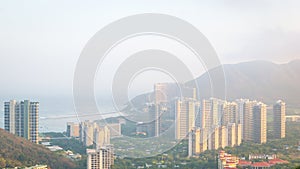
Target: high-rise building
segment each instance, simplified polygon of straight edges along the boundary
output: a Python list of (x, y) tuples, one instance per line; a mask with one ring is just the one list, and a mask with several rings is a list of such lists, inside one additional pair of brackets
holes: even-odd
[(244, 129), (243, 130), (244, 122), (244, 106), (245, 102), (249, 102), (249, 100), (247, 99), (237, 99), (236, 102), (238, 106), (237, 114), (238, 124), (241, 124), (241, 134), (242, 140), (244, 135), (243, 133)]
[(201, 128), (202, 126), (202, 117), (201, 106), (201, 102), (197, 101), (195, 103), (195, 125), (197, 128)]
[(106, 126), (102, 127), (98, 126), (95, 126), (94, 131), (94, 138), (93, 143), (95, 148), (96, 146), (96, 149), (110, 144), (110, 131), (108, 127)]
[(87, 149), (87, 169), (111, 169), (114, 164), (114, 155), (113, 146), (111, 145), (107, 145), (97, 149)]
[(242, 142), (242, 124), (236, 124), (236, 142), (235, 140), (236, 144), (236, 145), (240, 145)]
[(119, 123), (108, 123), (105, 125), (109, 128), (110, 132), (110, 136), (113, 137), (117, 137), (121, 136), (121, 124)]
[(9, 102), (5, 102), (4, 105), (4, 124), (5, 130), (9, 132), (18, 136), (23, 137), (29, 140), (34, 143), (38, 143), (38, 139), (39, 113), (39, 102), (30, 102), (29, 100), (25, 100), (20, 102), (14, 101), (16, 100), (12, 100)]
[(79, 137), (80, 135), (79, 130), (80, 132), (79, 125), (80, 124), (72, 122), (68, 122), (67, 125), (67, 129), (66, 133), (67, 137)]
[(253, 124), (254, 122), (253, 129), (253, 141), (257, 143), (266, 143), (267, 139), (267, 119), (266, 106), (264, 103), (258, 102), (253, 108)]
[(220, 125), (220, 121), (222, 112), (223, 105), (221, 100), (215, 98), (211, 98), (210, 100), (211, 104), (211, 125), (212, 125), (211, 127), (215, 128), (219, 126)]
[(248, 141), (253, 141), (253, 137), (254, 133), (253, 128), (253, 106), (256, 105), (257, 102), (255, 101), (245, 101), (243, 107), (243, 140)]
[(278, 100), (274, 106), (273, 104), (273, 128), (274, 138), (278, 139), (285, 138), (285, 117), (286, 111), (285, 106), (285, 102)]
[(200, 138), (200, 152), (203, 152), (207, 150), (208, 148), (208, 129), (201, 129)]
[(221, 118), (223, 113), (224, 101), (216, 98), (211, 98), (207, 100), (202, 100), (201, 111), (201, 120), (202, 126), (200, 127), (205, 128), (212, 129), (220, 126), (221, 124)]
[(175, 125), (176, 126), (175, 131), (175, 138), (178, 139), (182, 139), (187, 138), (188, 133), (195, 127), (195, 115), (196, 109), (195, 111), (196, 106), (195, 105), (195, 101), (192, 99), (179, 99), (175, 100), (175, 112), (176, 116)]
[(206, 129), (205, 129), (195, 128), (197, 129), (193, 129), (189, 134), (189, 142), (188, 151), (189, 157), (193, 156), (194, 155), (198, 155), (203, 152), (207, 150), (208, 147), (207, 140), (208, 142), (207, 138), (208, 134)]
[(236, 139), (237, 141), (236, 136), (237, 138), (236, 131), (236, 125), (235, 123), (231, 123), (227, 125), (228, 131), (228, 146), (231, 147), (235, 146), (236, 144)]
[(219, 128), (217, 127), (213, 129), (209, 132), (211, 133), (208, 133), (208, 149), (211, 150), (215, 150), (219, 148)]
[[(155, 118), (155, 126), (154, 124), (155, 132), (155, 136), (159, 136), (161, 132), (165, 131), (160, 127), (162, 127), (161, 122), (162, 124), (162, 117), (166, 116), (168, 116), (174, 119), (176, 115), (175, 116), (174, 111), (170, 111), (169, 108), (174, 106), (172, 105), (171, 107), (170, 103), (172, 104), (173, 100), (179, 98), (190, 98), (196, 100), (197, 94), (196, 88), (190, 87), (185, 86), (184, 84), (170, 83), (156, 83), (154, 86), (154, 94), (155, 112), (154, 110)], [(170, 113), (167, 115), (165, 114), (169, 111)]]
[(220, 126), (219, 129), (219, 147), (224, 148), (227, 146), (228, 146), (228, 142), (230, 138), (229, 137), (229, 132), (226, 126)]
[(202, 100), (201, 111), (201, 128), (205, 128), (210, 129), (212, 125), (211, 124), (212, 119), (210, 111), (211, 109), (211, 104), (210, 100)]
[(167, 103), (168, 101), (169, 95), (168, 97), (169, 91), (168, 93), (169, 87), (169, 83), (158, 83), (154, 85), (154, 89), (155, 105), (155, 116), (154, 120), (155, 128), (155, 136), (157, 137), (160, 135), (161, 131), (161, 117), (163, 112), (162, 111), (163, 105)]
[(85, 122), (83, 122), (81, 126), (82, 126), (81, 132), (82, 131), (83, 131), (82, 136), (83, 138), (81, 139), (84, 145), (88, 147), (89, 146), (93, 145), (94, 143), (94, 134), (95, 124), (91, 122), (87, 121)]
[(103, 126), (100, 125), (95, 122), (86, 121), (81, 123), (80, 124), (80, 139), (83, 144), (83, 145), (87, 146), (87, 147), (92, 145), (97, 148), (97, 147), (101, 147), (104, 145), (110, 144), (110, 131), (109, 127), (105, 125)]
[(14, 134), (19, 131), (15, 128), (18, 127), (19, 127), (16, 123), (20, 121), (16, 119), (15, 117), (16, 115), (19, 116), (19, 109), (17, 113), (16, 111), (16, 107), (18, 110), (17, 106), (17, 102), (14, 100), (9, 101), (11, 102), (5, 102), (4, 105), (4, 124), (5, 130), (13, 134)]
[(237, 124), (239, 120), (238, 119), (238, 115), (237, 117), (238, 111), (238, 107), (237, 103), (233, 102), (225, 102), (223, 105), (223, 114), (221, 118), (222, 120), (222, 125), (226, 126), (227, 125), (230, 123), (235, 123)]

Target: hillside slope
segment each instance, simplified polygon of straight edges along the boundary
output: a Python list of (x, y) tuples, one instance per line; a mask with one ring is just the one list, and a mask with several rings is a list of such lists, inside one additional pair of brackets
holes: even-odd
[[(266, 61), (254, 61), (235, 64), (226, 64), (208, 71), (195, 79), (199, 85), (199, 93), (200, 99), (214, 97), (230, 100), (234, 100), (238, 98), (243, 98), (256, 99), (264, 102), (268, 104), (273, 104), (278, 99), (283, 99), (290, 105), (300, 107), (300, 60), (295, 60), (285, 64), (277, 64)], [(131, 101), (136, 107), (140, 107), (146, 102), (148, 102), (151, 94), (147, 93), (136, 97)], [(187, 86), (191, 84), (191, 82), (186, 82)], [(224, 83), (224, 79), (221, 77), (225, 77), (225, 85)], [(224, 76), (222, 69), (224, 70)]]
[(77, 167), (73, 162), (50, 151), (43, 146), (32, 143), (24, 138), (18, 137), (14, 135), (9, 133), (2, 129), (0, 129), (0, 168), (6, 167), (27, 166), (32, 166), (38, 164), (46, 164), (53, 169), (67, 169), (65, 168), (72, 169)]
[[(225, 75), (226, 83), (225, 87), (226, 89), (226, 98), (230, 100), (238, 98), (242, 98), (259, 99), (267, 103), (273, 103), (277, 99), (284, 99), (287, 103), (295, 105), (300, 105), (299, 97), (300, 95), (300, 60), (296, 60), (286, 64), (275, 64), (270, 62), (264, 61), (260, 61), (246, 62), (237, 64), (223, 65)], [(217, 72), (222, 68), (220, 67), (214, 69), (207, 72), (198, 78), (196, 79), (200, 85), (200, 97), (205, 98), (212, 96), (210, 89), (211, 89), (209, 77), (213, 78), (218, 76)], [(225, 86), (221, 86), (215, 85), (213, 96), (216, 97), (223, 97), (220, 88)]]

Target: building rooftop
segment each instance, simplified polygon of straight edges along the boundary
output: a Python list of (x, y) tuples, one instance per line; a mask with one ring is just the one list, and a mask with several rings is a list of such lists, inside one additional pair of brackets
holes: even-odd
[(241, 166), (249, 166), (253, 163), (251, 161), (241, 160), (240, 159), (238, 165)]
[(271, 167), (272, 165), (266, 162), (257, 162), (255, 163), (254, 163), (250, 166), (255, 167)]

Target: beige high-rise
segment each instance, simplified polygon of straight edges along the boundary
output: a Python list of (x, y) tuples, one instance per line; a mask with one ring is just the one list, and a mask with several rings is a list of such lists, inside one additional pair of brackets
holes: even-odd
[(186, 138), (188, 134), (195, 126), (195, 111), (196, 113), (195, 106), (195, 101), (191, 99), (177, 99), (175, 102), (175, 110), (176, 118), (175, 125), (176, 123), (175, 134), (175, 138), (178, 139), (182, 139)]
[(264, 103), (258, 102), (253, 108), (253, 124), (254, 122), (253, 129), (253, 141), (257, 143), (266, 143), (267, 139), (267, 117), (266, 106)]
[(274, 106), (273, 107), (273, 126), (274, 138), (278, 139), (285, 138), (285, 134), (286, 126), (285, 117), (286, 113), (285, 102), (278, 100)]
[(235, 146), (236, 144), (236, 125), (235, 123), (231, 123), (227, 125), (228, 129), (228, 146), (231, 147)]
[(254, 136), (253, 129), (253, 106), (258, 102), (254, 101), (247, 101), (244, 103), (243, 110), (243, 139), (246, 141), (253, 141), (253, 134)]

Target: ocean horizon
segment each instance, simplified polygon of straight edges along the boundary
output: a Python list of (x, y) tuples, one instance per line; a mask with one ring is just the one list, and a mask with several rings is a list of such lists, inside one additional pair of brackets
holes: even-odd
[[(78, 123), (82, 121), (89, 120), (94, 120), (103, 119), (111, 117), (114, 117), (122, 115), (115, 110), (110, 102), (102, 102), (99, 108), (98, 112), (88, 113), (77, 113), (74, 106), (73, 102), (73, 98), (68, 97), (66, 98), (60, 97), (62, 98), (39, 98), (36, 97), (30, 101), (36, 101), (40, 102), (39, 119), (39, 133), (48, 132), (62, 132), (66, 131), (67, 122), (76, 122)], [(0, 127), (4, 129), (4, 102), (14, 99), (18, 101), (25, 99), (20, 99), (10, 98), (6, 99), (0, 98), (1, 103), (0, 110), (1, 108), (0, 123)]]

